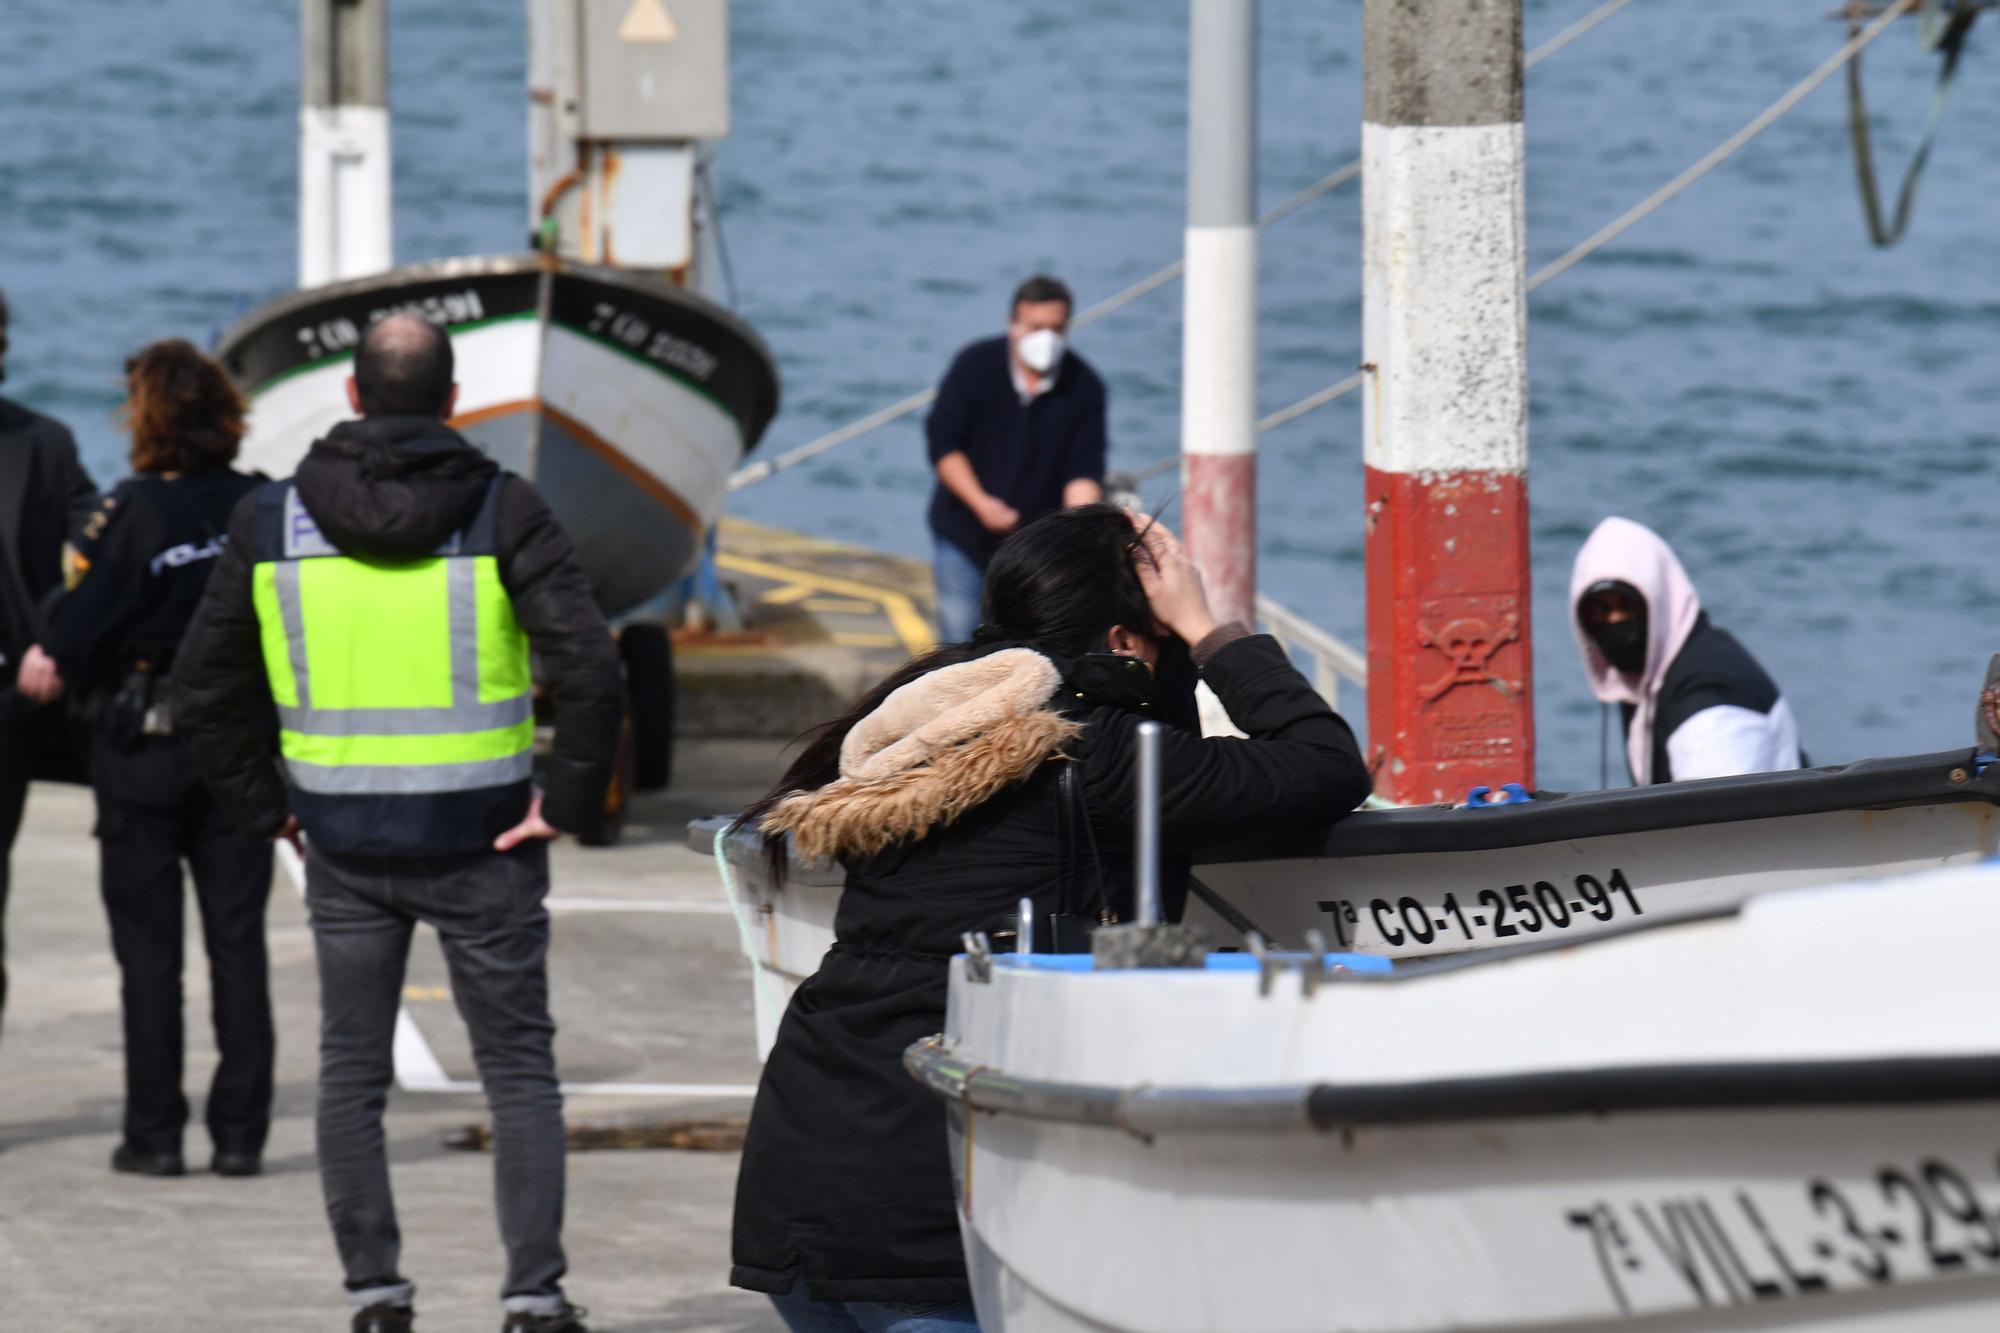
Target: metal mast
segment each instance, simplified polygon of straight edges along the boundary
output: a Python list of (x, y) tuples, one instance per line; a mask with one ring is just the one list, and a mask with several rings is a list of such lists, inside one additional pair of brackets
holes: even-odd
[(305, 287), (382, 272), (393, 264), (392, 194), (387, 64), (386, 0), (301, 0), (301, 109), (299, 195), (299, 285)]
[(716, 142), (729, 128), (727, 0), (528, 0), (530, 51), (529, 119), (530, 223), (536, 246), (571, 260), (662, 272), (678, 282), (701, 290), (708, 244), (700, 223), (698, 182)]
[(1255, 215), (1256, 149), (1257, 0), (1192, 0), (1190, 11), (1189, 121), (1182, 386), (1183, 493), (1188, 547), (1202, 570), (1217, 616), (1254, 625), (1256, 542), (1256, 379), (1257, 249)]

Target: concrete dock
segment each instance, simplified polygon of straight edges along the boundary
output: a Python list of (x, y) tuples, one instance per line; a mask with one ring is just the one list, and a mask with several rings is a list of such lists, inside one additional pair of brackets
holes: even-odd
[[(622, 1333), (779, 1329), (766, 1300), (726, 1286), (735, 1151), (579, 1150), (593, 1130), (685, 1120), (740, 1121), (757, 1078), (748, 972), (712, 863), (685, 846), (689, 819), (739, 808), (776, 776), (785, 740), (929, 638), (928, 582), (921, 565), (733, 523), (725, 531), (723, 571), (750, 615), (744, 632), (682, 641), (677, 652), (682, 737), (670, 792), (636, 797), (621, 846), (602, 850), (561, 843), (555, 855), (551, 987), (571, 1133), (567, 1239), (571, 1298), (591, 1309), (590, 1327)], [(262, 1178), (236, 1182), (209, 1175), (200, 1101), (214, 1062), (204, 958), (190, 901), (186, 979), (190, 1176), (160, 1181), (112, 1174), (123, 1091), (117, 972), (98, 895), (91, 795), (82, 788), (36, 787), (15, 853), (7, 929), (12, 991), (0, 1040), (0, 1328), (71, 1331), (345, 1330), (347, 1317), (315, 1172), (312, 1131), (318, 1009), (310, 934), (292, 877), (281, 866), (270, 901), (272, 983), (279, 1027), (276, 1115)], [(418, 1284), (421, 1333), (496, 1329), (502, 1257), (493, 1219), (490, 1156), (446, 1146), (452, 1135), (487, 1120), (434, 937), (420, 931), (411, 959), (388, 1128), (407, 1272)]]

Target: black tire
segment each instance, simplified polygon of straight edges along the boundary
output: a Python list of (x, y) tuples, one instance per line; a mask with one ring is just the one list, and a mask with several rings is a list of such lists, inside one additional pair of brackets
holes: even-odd
[(629, 715), (632, 724), (634, 752), (633, 785), (638, 791), (664, 790), (671, 782), (675, 719), (675, 685), (671, 639), (663, 625), (642, 622), (625, 625), (619, 636), (619, 648), (625, 671)]

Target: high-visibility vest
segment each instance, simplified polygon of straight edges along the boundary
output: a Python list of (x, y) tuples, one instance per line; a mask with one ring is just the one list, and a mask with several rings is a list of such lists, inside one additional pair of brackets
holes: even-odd
[(268, 484), (258, 495), (258, 540), (252, 563), (253, 595), (267, 677), (278, 715), (280, 755), (295, 814), (313, 841), (327, 851), (391, 856), (443, 855), (479, 850), (525, 812), (532, 766), (534, 731), (529, 645), (500, 576), (494, 538), (497, 478), (473, 520), (430, 556), (401, 562), (344, 553), (323, 536), (290, 482)]

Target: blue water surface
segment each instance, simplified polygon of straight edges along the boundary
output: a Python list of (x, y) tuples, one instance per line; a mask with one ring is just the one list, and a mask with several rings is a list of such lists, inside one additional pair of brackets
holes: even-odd
[[(1984, 520), (2000, 435), (2000, 257), (1990, 237), (2000, 206), (2000, 21), (1980, 26), (1908, 240), (1891, 252), (1869, 246), (1855, 202), (1839, 80), (1615, 247), (1542, 290), (1530, 309), (1540, 779), (1550, 786), (1596, 785), (1598, 726), (1563, 618), (1568, 558), (1600, 516), (1622, 511), (1676, 541), (1709, 607), (1767, 663), (1791, 697), (1813, 757), (1828, 760), (1969, 744), (1971, 699), (1997, 634), (1986, 619), (2000, 582)], [(778, 352), (787, 402), (765, 448), (792, 446), (933, 381), (955, 344), (1000, 329), (1006, 291), (1027, 270), (1054, 269), (1089, 303), (1176, 255), (1184, 210), (1185, 5), (1151, 0), (933, 5), (735, 0), (734, 130), (721, 155), (722, 200), (740, 307)], [(0, 281), (17, 310), (8, 392), (72, 422), (101, 481), (120, 472), (115, 409), (119, 362), (141, 341), (175, 332), (204, 340), (294, 276), (296, 5), (275, 0), (9, 0), (0, 13)], [(1827, 0), (1643, 0), (1531, 74), (1528, 95), (1530, 260), (1544, 262), (1637, 201), (1766, 105), (1840, 43)], [(519, 249), (524, 239), (524, 6), (516, 0), (396, 0), (392, 10), (398, 258)], [(1266, 436), (1260, 511), (1266, 589), (1356, 641), (1363, 622), (1359, 407), (1352, 398)], [(1356, 153), (1360, 110), (1360, 0), (1265, 0), (1259, 195), (1273, 204)], [(1357, 196), (1349, 186), (1264, 235), (1260, 401), (1275, 409), (1347, 374), (1360, 358)], [(904, 422), (738, 498), (742, 515), (919, 554), (927, 479), (917, 426)], [(1115, 464), (1143, 466), (1177, 446), (1180, 290), (1172, 286), (1077, 339), (1111, 383)], [(1928, 102), (1931, 69), (1908, 23), (1868, 57), (1880, 149), (1898, 167)], [(1590, 0), (1528, 0), (1531, 44), (1586, 12)]]

